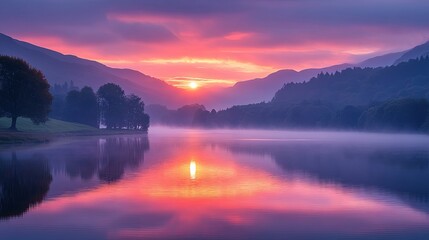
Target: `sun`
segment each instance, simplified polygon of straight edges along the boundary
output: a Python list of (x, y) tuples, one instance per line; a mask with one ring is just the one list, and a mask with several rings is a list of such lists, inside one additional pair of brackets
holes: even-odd
[(198, 87), (198, 86), (197, 82), (193, 81), (190, 81), (192, 82), (189, 82), (189, 87), (192, 89), (197, 89)]
[(190, 168), (190, 177), (192, 180), (196, 179), (196, 162), (193, 160), (191, 160), (189, 168)]

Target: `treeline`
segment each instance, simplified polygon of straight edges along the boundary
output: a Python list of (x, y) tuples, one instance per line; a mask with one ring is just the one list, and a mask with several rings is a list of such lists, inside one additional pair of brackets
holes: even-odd
[(321, 73), (307, 82), (301, 83), (288, 83), (275, 94), (272, 102), (287, 104), (296, 104), (304, 101), (308, 101), (312, 102), (317, 101), (326, 102), (332, 104), (336, 107), (343, 107), (347, 105), (364, 105), (396, 99), (403, 98), (429, 98), (429, 56), (386, 67), (372, 68), (351, 68), (331, 74), (327, 73)]
[(427, 100), (429, 96), (429, 56), (397, 65), (383, 68), (351, 68), (332, 74), (322, 73), (308, 82), (287, 84), (277, 92), (272, 101), (254, 104), (236, 106), (216, 112), (215, 110), (207, 111), (203, 105), (188, 105), (174, 111), (158, 105), (148, 107), (148, 111), (155, 123), (184, 126), (217, 127), (272, 128), (320, 128), (366, 130), (377, 131), (429, 131), (429, 104)]
[(141, 98), (133, 94), (126, 96), (124, 90), (118, 85), (111, 83), (107, 83), (99, 88), (96, 93), (91, 87), (84, 87), (79, 90), (71, 90), (64, 94), (67, 89), (67, 85), (63, 85), (60, 92), (54, 92), (52, 109), (50, 117), (66, 121), (74, 122), (88, 125), (99, 128), (100, 124), (105, 126), (109, 129), (132, 129), (147, 130), (149, 126), (149, 117), (144, 111), (145, 106)]
[(203, 105), (198, 104), (186, 105), (176, 110), (171, 110), (166, 107), (162, 105), (153, 104), (147, 106), (147, 112), (151, 117), (151, 121), (154, 123), (177, 126), (210, 126), (217, 111), (213, 110), (211, 112), (207, 111)]
[(414, 132), (429, 131), (429, 102), (425, 99), (419, 99), (405, 98), (364, 106), (356, 106), (348, 105), (338, 109), (334, 105), (320, 102), (311, 102), (305, 101), (301, 103), (288, 105), (271, 102), (236, 106), (216, 112), (215, 110), (209, 111), (205, 109), (203, 105), (191, 105), (185, 106), (176, 110), (169, 110), (163, 106), (155, 105), (148, 106), (148, 112), (152, 117), (154, 123), (179, 126), (206, 127), (210, 127), (217, 128), (221, 127), (244, 128), (290, 128), (303, 129), (307, 128), (326, 129), (339, 129), (356, 130), (379, 131), (403, 131)]

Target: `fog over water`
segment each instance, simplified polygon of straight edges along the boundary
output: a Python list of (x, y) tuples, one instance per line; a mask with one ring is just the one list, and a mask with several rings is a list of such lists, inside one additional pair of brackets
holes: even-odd
[(152, 127), (147, 135), (130, 135), (58, 139), (48, 144), (9, 146), (0, 148), (0, 234), (6, 239), (239, 239), (423, 239), (429, 234), (429, 136), (406, 134), (386, 134), (318, 131), (230, 130), (180, 129), (176, 128)]

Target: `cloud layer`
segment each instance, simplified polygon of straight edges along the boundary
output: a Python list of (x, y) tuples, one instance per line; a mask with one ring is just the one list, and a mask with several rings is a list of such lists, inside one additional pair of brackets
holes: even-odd
[(352, 62), (385, 52), (403, 50), (429, 40), (429, 2), (425, 0), (323, 0), (183, 0), (41, 0), (3, 0), (0, 4), (0, 32), (52, 49), (104, 62), (111, 66), (135, 68), (151, 75), (175, 82), (182, 77), (197, 79), (218, 79), (231, 81), (205, 81), (210, 84), (227, 85), (239, 80), (261, 77), (275, 70), (285, 68), (301, 69), (311, 67), (320, 67), (345, 62)]

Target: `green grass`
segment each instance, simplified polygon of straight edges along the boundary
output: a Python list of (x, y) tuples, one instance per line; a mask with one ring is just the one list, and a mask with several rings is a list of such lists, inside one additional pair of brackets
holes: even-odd
[(136, 134), (147, 134), (143, 131), (133, 130), (113, 130), (99, 129), (86, 125), (53, 119), (49, 119), (46, 123), (37, 125), (33, 124), (31, 120), (26, 118), (18, 118), (17, 123), (17, 127), (18, 131), (10, 131), (9, 129), (11, 122), (11, 118), (0, 118), (0, 144), (32, 143), (38, 143), (49, 142), (54, 138), (72, 136), (84, 136), (107, 135)]
[[(90, 126), (53, 119), (49, 119), (46, 123), (37, 125), (33, 124), (31, 120), (26, 118), (18, 118), (17, 123), (17, 128), (20, 132), (35, 133), (60, 133), (79, 132), (98, 131), (98, 129)], [(11, 118), (0, 118), (0, 129), (4, 130), (8, 129), (11, 123)]]
[(46, 123), (37, 125), (33, 124), (31, 120), (27, 118), (18, 118), (17, 122), (17, 126), (18, 132), (12, 131), (8, 129), (11, 123), (11, 118), (0, 118), (0, 144), (30, 143), (38, 143), (49, 142), (52, 138), (64, 135), (76, 135), (80, 134), (91, 135), (95, 135), (99, 133), (98, 129), (86, 125), (68, 122), (63, 121), (54, 119), (50, 119)]

